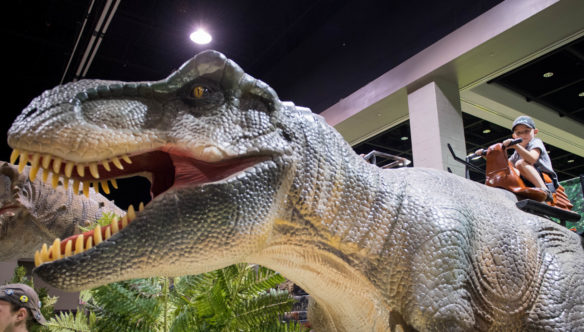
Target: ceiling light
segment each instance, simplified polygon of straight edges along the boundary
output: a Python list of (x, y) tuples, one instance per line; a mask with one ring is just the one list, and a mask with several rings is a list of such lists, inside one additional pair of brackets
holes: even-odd
[(203, 29), (200, 28), (190, 34), (190, 39), (197, 44), (201, 44), (202, 45), (210, 43), (212, 41), (212, 37), (208, 32)]
[(584, 97), (584, 91), (583, 91), (579, 93), (578, 96), (580, 97)]
[(405, 141), (409, 139), (407, 136), (402, 136), (400, 139), (400, 140)]
[(549, 78), (553, 76), (555, 74), (552, 72), (547, 72), (543, 74), (544, 79), (545, 78)]
[(485, 129), (482, 131), (482, 133), (487, 134), (491, 132), (491, 129), (487, 129), (489, 128)]
[(571, 159), (566, 162), (568, 163), (574, 163), (574, 161), (575, 160)]

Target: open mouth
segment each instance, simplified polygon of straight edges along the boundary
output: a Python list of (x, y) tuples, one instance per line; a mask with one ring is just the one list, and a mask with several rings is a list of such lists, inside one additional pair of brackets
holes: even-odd
[[(91, 188), (97, 192), (110, 193), (110, 185), (117, 189), (117, 179), (139, 175), (150, 179), (150, 196), (154, 198), (171, 189), (187, 186), (192, 187), (225, 179), (254, 165), (270, 158), (266, 156), (257, 156), (233, 158), (211, 163), (195, 159), (186, 155), (158, 150), (150, 151), (129, 156), (124, 155), (101, 161), (85, 163), (77, 163), (49, 155), (24, 151), (14, 150), (11, 156), (11, 163), (15, 163), (19, 159), (19, 172), (23, 171), (26, 164), (30, 163), (29, 177), (32, 182), (40, 175), (44, 182), (48, 182), (55, 188), (62, 184), (66, 189), (71, 188), (76, 195), (81, 193), (88, 197)], [(35, 253), (35, 266), (83, 252), (102, 242), (123, 229), (136, 218), (137, 213), (142, 210), (144, 205), (140, 204), (137, 212), (131, 204), (126, 215), (120, 218), (114, 217), (109, 225), (96, 227), (89, 231), (71, 236), (63, 240), (56, 239), (50, 247), (44, 244), (41, 250)]]

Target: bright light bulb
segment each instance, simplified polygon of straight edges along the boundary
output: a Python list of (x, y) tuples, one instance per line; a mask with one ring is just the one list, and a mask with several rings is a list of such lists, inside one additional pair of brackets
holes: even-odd
[(203, 29), (200, 28), (190, 34), (190, 39), (194, 42), (202, 45), (210, 43), (212, 40), (212, 36), (207, 32)]
[(552, 72), (547, 72), (543, 74), (544, 79), (545, 78), (549, 78), (553, 76), (555, 74)]

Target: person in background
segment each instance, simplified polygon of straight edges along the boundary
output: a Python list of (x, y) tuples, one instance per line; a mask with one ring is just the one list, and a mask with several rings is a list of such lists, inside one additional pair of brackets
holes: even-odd
[[(557, 175), (553, 169), (550, 158), (545, 148), (542, 140), (536, 137), (538, 131), (532, 118), (524, 115), (516, 118), (513, 123), (512, 128), (512, 135), (513, 139), (507, 139), (503, 142), (503, 146), (515, 150), (509, 160), (521, 177), (526, 180), (526, 185), (539, 188), (544, 191), (547, 195), (546, 201), (553, 201), (553, 194), (559, 186)], [(546, 185), (542, 174), (547, 173), (552, 180), (551, 185)], [(517, 138), (521, 138), (522, 142), (515, 145), (509, 146), (512, 140)], [(484, 150), (480, 149), (474, 153), (480, 156)]]
[(37, 293), (30, 287), (24, 284), (7, 284), (0, 287), (0, 332), (27, 332), (33, 324), (38, 324), (45, 325), (46, 321), (40, 310), (41, 305)]

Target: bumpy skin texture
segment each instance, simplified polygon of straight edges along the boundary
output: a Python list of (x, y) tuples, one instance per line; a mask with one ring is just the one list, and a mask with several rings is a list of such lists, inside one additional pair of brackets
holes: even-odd
[[(582, 330), (584, 325), (584, 252), (577, 235), (547, 220), (519, 211), (508, 194), (441, 171), (411, 168), (384, 171), (363, 161), (331, 126), (308, 110), (279, 100), (271, 88), (249, 76), (220, 53), (210, 51), (199, 54), (165, 80), (131, 86), (121, 82), (83, 81), (56, 88), (36, 98), (15, 122), (9, 132), (9, 144), (16, 149), (46, 153), (77, 162), (93, 162), (124, 153), (136, 155), (152, 148), (212, 162), (245, 156), (263, 156), (256, 164), (236, 174), (211, 182), (173, 187), (155, 197), (127, 228), (92, 249), (78, 255), (39, 266), (35, 272), (49, 283), (64, 289), (83, 289), (123, 279), (159, 275), (175, 276), (205, 272), (238, 262), (258, 263), (276, 270), (308, 291), (314, 299), (309, 316), (316, 331), (387, 331), (399, 324), (419, 330), (438, 331), (509, 330)], [(202, 81), (211, 88), (208, 96), (199, 104), (181, 94)]]
[(80, 231), (79, 227), (96, 221), (105, 213), (114, 213), (121, 216), (126, 213), (101, 195), (91, 191), (88, 198), (74, 194), (71, 190), (65, 190), (61, 185), (54, 190), (51, 185), (41, 181), (40, 176), (32, 182), (28, 179), (29, 166), (20, 175), (16, 166), (5, 162), (0, 162), (0, 261), (5, 261), (17, 258), (33, 257), (35, 251), (40, 249), (43, 243), (52, 243), (55, 238), (63, 239)]

